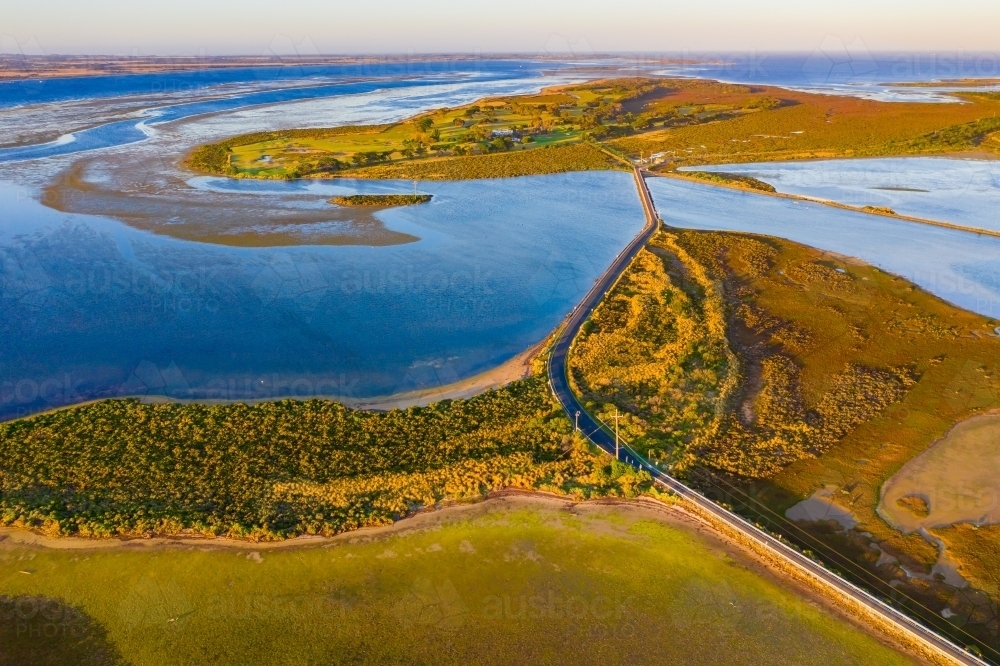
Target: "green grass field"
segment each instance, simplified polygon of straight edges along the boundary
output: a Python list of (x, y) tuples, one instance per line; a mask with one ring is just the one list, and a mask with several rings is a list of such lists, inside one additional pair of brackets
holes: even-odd
[(586, 664), (661, 663), (714, 664), (751, 661), (758, 664), (904, 664), (912, 661), (792, 592), (691, 529), (673, 526), (624, 509), (564, 510), (521, 504), (514, 508), (475, 506), (474, 513), (426, 525), (425, 529), (371, 539), (340, 540), (333, 545), (259, 551), (185, 546), (79, 551), (61, 551), (0, 544), (0, 587), (4, 652), (0, 663), (186, 664)]
[[(470, 165), (472, 174), (448, 164), (446, 178), (482, 178), (610, 167), (606, 160), (580, 162), (577, 153), (555, 151), (542, 158), (535, 154), (539, 149), (570, 146), (583, 140), (626, 131), (631, 115), (623, 109), (623, 103), (658, 88), (658, 82), (641, 79), (619, 79), (555, 88), (539, 94), (485, 99), (474, 104), (419, 114), (402, 122), (385, 126), (363, 126), (308, 130), (289, 130), (240, 136), (197, 148), (188, 158), (188, 165), (201, 171), (250, 178), (297, 178), (313, 176), (348, 175), (353, 177), (382, 178), (409, 177), (399, 172), (432, 158), (457, 158), (455, 164)], [(484, 176), (476, 158), (509, 153), (518, 157), (500, 162)], [(561, 159), (567, 160), (560, 165), (550, 164)], [(532, 167), (517, 166), (523, 160)], [(385, 171), (387, 164), (396, 170)]]

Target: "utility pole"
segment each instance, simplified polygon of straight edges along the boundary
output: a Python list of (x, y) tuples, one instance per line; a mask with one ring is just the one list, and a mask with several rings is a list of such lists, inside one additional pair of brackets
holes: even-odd
[(578, 409), (575, 413), (575, 429), (578, 433), (579, 431), (579, 417), (581, 412)]
[(620, 460), (619, 451), (619, 425), (618, 427), (619, 419), (619, 412), (616, 406), (615, 423), (615, 444), (616, 460)]

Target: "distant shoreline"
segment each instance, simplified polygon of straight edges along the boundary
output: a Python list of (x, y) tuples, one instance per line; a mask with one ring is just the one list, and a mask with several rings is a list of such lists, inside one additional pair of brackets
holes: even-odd
[(131, 74), (147, 74), (189, 72), (256, 67), (287, 67), (372, 64), (414, 62), (469, 61), (477, 58), (471, 55), (419, 56), (319, 56), (315, 57), (257, 56), (231, 56), (209, 57), (194, 56), (164, 57), (67, 56), (0, 56), (0, 82), (32, 79), (61, 78)]
[[(527, 60), (539, 62), (564, 62), (567, 56), (510, 53), (482, 54), (453, 53), (449, 54), (417, 54), (294, 56), (87, 56), (80, 55), (48, 56), (0, 55), (0, 83), (24, 80), (136, 74), (147, 74), (189, 72), (256, 67), (270, 67), (274, 68), (334, 65), (386, 65), (414, 63), (466, 62), (480, 60)], [(658, 64), (688, 64), (704, 61), (675, 58), (661, 58), (654, 61)], [(595, 54), (587, 57), (600, 60), (621, 57), (611, 54)], [(587, 66), (588, 70), (601, 69), (600, 66)]]

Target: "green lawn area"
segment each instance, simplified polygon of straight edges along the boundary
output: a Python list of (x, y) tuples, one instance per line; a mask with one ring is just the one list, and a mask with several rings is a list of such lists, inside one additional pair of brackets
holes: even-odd
[(292, 178), (337, 174), (357, 168), (410, 162), (415, 159), (470, 156), (521, 151), (575, 143), (589, 136), (599, 138), (612, 126), (624, 128), (630, 117), (623, 109), (622, 103), (657, 88), (659, 83), (641, 79), (618, 79), (551, 89), (540, 94), (487, 98), (470, 105), (421, 113), (402, 122), (386, 126), (358, 126), (266, 132), (236, 137), (197, 148), (188, 159), (189, 165), (199, 170), (239, 177), (262, 178)]
[[(817, 607), (696, 532), (626, 508), (588, 507), (571, 511), (522, 500), (515, 505), (482, 505), (449, 517), (431, 517), (422, 528), (376, 538), (345, 538), (322, 545), (270, 550), (172, 546), (136, 547), (99, 550), (55, 550), (0, 543), (0, 604), (5, 655), (0, 663), (265, 664), (525, 664), (720, 663), (795, 664), (898, 664), (913, 663), (841, 619)], [(39, 602), (38, 597), (61, 601), (78, 611)], [(60, 635), (55, 628), (69, 624), (76, 629)]]
[[(473, 154), (531, 148), (536, 136), (538, 146), (558, 144), (580, 140), (583, 131), (579, 125), (586, 102), (565, 94), (562, 108), (556, 113), (557, 101), (546, 105), (527, 98), (500, 99), (456, 109), (445, 109), (417, 116), (405, 122), (369, 131), (338, 134), (318, 134), (314, 136), (281, 137), (233, 147), (228, 163), (237, 175), (282, 178), (315, 159), (316, 167), (335, 164), (341, 169), (391, 162), (416, 157)], [(497, 131), (517, 131), (516, 139), (505, 140), (492, 134)], [(530, 136), (529, 140), (522, 143), (523, 136)]]

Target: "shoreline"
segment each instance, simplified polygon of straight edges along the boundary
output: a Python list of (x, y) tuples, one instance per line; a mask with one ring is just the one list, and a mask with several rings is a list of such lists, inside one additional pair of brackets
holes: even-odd
[(586, 510), (610, 506), (651, 511), (672, 518), (670, 522), (707, 525), (698, 517), (674, 506), (651, 498), (622, 499), (618, 498), (603, 498), (581, 501), (547, 492), (507, 489), (490, 493), (481, 499), (469, 501), (446, 501), (435, 506), (418, 510), (387, 525), (360, 528), (331, 536), (307, 535), (279, 541), (258, 542), (220, 537), (183, 536), (140, 538), (92, 538), (73, 536), (49, 536), (24, 528), (0, 527), (0, 550), (11, 547), (27, 547), (60, 551), (138, 549), (154, 549), (186, 546), (200, 548), (247, 550), (273, 550), (317, 546), (329, 546), (342, 542), (367, 541), (434, 527), (445, 522), (461, 520), (488, 512), (498, 505), (523, 505), (566, 510)]
[[(472, 54), (425, 54), (421, 55), (386, 55), (274, 56), (125, 56), (14, 56), (0, 57), (0, 78), (0, 82), (16, 82), (35, 79), (66, 79), (108, 76), (201, 72), (249, 68), (288, 68), (310, 66), (381, 65), (389, 63), (475, 61), (480, 56)], [(528, 60), (536, 58), (529, 55), (497, 54), (493, 60)], [(37, 65), (40, 69), (32, 69), (29, 65)]]
[(352, 410), (371, 411), (388, 411), (413, 407), (425, 407), (432, 403), (447, 400), (467, 399), (531, 376), (532, 372), (531, 363), (550, 339), (548, 335), (544, 340), (532, 346), (498, 366), (462, 380), (432, 388), (367, 398), (346, 398), (342, 396), (326, 396), (322, 395), (303, 397), (290, 396), (237, 400), (203, 399), (179, 399), (166, 396), (132, 395), (98, 398), (52, 408), (21, 417), (0, 422), (0, 424), (8, 424), (62, 411), (90, 405), (109, 400), (136, 399), (145, 404), (201, 404), (208, 405), (253, 404), (286, 400), (327, 400), (338, 403)]
[[(413, 407), (424, 407), (434, 402), (470, 398), (490, 390), (531, 376), (531, 362), (544, 345), (543, 340), (498, 366), (468, 378), (436, 387), (394, 394), (364, 398), (354, 398), (320, 395), (304, 397), (288, 396), (241, 400), (197, 399), (178, 399), (165, 396), (120, 396), (119, 398), (135, 398), (145, 404), (202, 404), (206, 405), (253, 404), (286, 400), (327, 400), (338, 403), (350, 409), (365, 411), (388, 411)], [(80, 404), (91, 404), (102, 400), (95, 400)], [(56, 409), (63, 409), (79, 406), (72, 405)]]
[(389, 411), (393, 409), (405, 409), (409, 407), (424, 407), (433, 402), (470, 398), (485, 392), (531, 376), (531, 363), (543, 348), (549, 336), (544, 340), (536, 344), (500, 365), (466, 379), (437, 387), (379, 397), (360, 399), (340, 399), (341, 403), (350, 408), (371, 411)]

